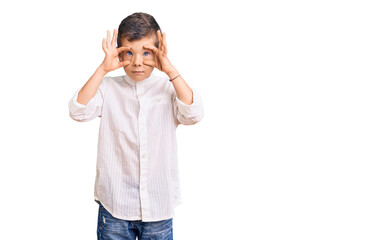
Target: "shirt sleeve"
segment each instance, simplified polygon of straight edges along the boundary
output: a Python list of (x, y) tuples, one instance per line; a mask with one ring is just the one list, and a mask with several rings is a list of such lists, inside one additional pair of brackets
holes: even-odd
[(69, 116), (74, 120), (75, 120), (79, 122), (86, 122), (91, 120), (97, 117), (101, 117), (102, 113), (102, 109), (104, 97), (103, 88), (104, 79), (103, 79), (96, 93), (92, 99), (85, 105), (82, 104), (78, 102), (77, 101), (78, 94), (81, 89), (81, 88), (77, 89), (75, 93), (68, 103), (69, 112)]
[(174, 112), (175, 116), (179, 122), (180, 123), (184, 125), (192, 125), (197, 123), (202, 120), (204, 115), (203, 102), (200, 94), (196, 88), (192, 87), (191, 87), (193, 94), (193, 102), (190, 106), (182, 102), (177, 96), (175, 90), (173, 91), (174, 93), (174, 98), (173, 102), (174, 106)]

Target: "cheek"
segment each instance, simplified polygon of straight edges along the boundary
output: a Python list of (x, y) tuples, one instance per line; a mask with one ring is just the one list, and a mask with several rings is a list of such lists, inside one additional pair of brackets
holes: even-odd
[(148, 65), (144, 65), (144, 69), (149, 72), (150, 72), (155, 68)]

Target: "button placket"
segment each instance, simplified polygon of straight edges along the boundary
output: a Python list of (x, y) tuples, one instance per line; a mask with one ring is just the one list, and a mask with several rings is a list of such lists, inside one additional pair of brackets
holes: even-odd
[(147, 148), (147, 136), (146, 119), (147, 103), (145, 102), (145, 98), (142, 94), (138, 94), (142, 92), (142, 87), (138, 86), (138, 92), (137, 90), (139, 101), (140, 106), (138, 119), (139, 127), (140, 152), (140, 190), (141, 210), (141, 214), (143, 218), (148, 216), (148, 211), (149, 207), (148, 206), (147, 183), (147, 169), (148, 171), (147, 162), (147, 154), (146, 156)]

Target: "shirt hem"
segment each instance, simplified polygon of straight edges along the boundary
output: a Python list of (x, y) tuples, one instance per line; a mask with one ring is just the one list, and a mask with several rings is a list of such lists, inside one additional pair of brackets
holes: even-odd
[(107, 205), (102, 203), (96, 196), (94, 199), (99, 205), (99, 201), (107, 211), (114, 217), (122, 220), (133, 221), (134, 221), (152, 222), (165, 220), (176, 217), (174, 211), (173, 214), (165, 217), (157, 218), (142, 218), (138, 216), (136, 217), (124, 217), (113, 213), (113, 212)]

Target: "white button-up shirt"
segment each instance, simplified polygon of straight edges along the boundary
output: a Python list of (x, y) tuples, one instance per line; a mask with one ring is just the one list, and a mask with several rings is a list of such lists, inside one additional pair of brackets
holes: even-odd
[(200, 121), (204, 117), (203, 105), (200, 95), (196, 89), (192, 87), (193, 95), (193, 101), (192, 105), (186, 105), (178, 99), (174, 87), (167, 77), (157, 76), (153, 72), (151, 76), (140, 82), (134, 81), (126, 75), (113, 77), (104, 77), (94, 97), (85, 105), (78, 103), (77, 98), (80, 87), (68, 103), (70, 118), (80, 122), (85, 122), (101, 116), (98, 140), (97, 169), (95, 182), (94, 199), (99, 202), (116, 218), (127, 220), (158, 221), (175, 217), (174, 208), (182, 202), (180, 191), (177, 152), (176, 129), (179, 124), (191, 125)]

